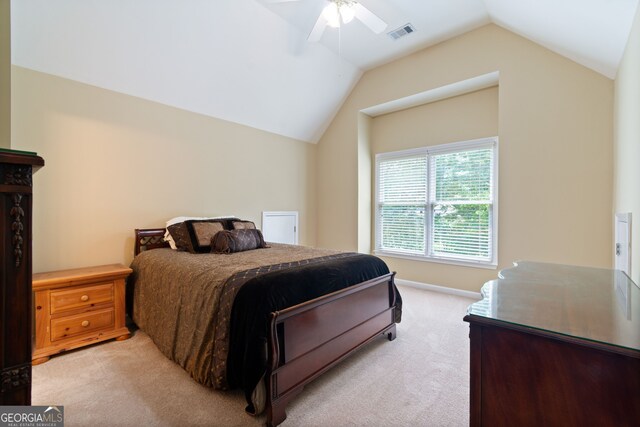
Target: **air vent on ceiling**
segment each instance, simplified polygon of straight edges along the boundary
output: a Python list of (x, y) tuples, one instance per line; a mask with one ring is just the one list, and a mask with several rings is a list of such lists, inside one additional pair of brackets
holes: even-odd
[(396, 40), (412, 33), (416, 30), (415, 29), (412, 24), (408, 23), (404, 25), (388, 33), (388, 34), (392, 39)]

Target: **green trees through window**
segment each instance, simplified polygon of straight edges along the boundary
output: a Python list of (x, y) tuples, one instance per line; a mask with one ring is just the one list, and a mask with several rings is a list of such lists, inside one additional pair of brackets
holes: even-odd
[(432, 185), (436, 188), (432, 200), (432, 252), (436, 255), (461, 255), (486, 260), (491, 259), (491, 206), (492, 194), (493, 148), (486, 148), (449, 153), (431, 156)]
[(376, 251), (431, 258), (449, 258), (488, 263), (495, 262), (495, 218), (494, 214), (496, 139), (492, 138), (401, 152), (379, 154), (376, 158)]

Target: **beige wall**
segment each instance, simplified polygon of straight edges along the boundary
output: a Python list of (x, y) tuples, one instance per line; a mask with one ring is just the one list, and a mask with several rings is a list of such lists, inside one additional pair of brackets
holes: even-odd
[(640, 283), (640, 6), (636, 13), (630, 37), (618, 73), (615, 83), (615, 114), (614, 118), (615, 138), (615, 176), (614, 187), (615, 201), (614, 208), (615, 212), (632, 212), (632, 265), (631, 270), (632, 278), (636, 283)]
[(11, 32), (10, 9), (10, 0), (0, 0), (0, 148), (10, 148), (11, 144), (11, 49)]
[(357, 151), (358, 155), (358, 218), (358, 244), (357, 251), (367, 253), (372, 250), (373, 237), (371, 231), (374, 221), (370, 213), (374, 196), (372, 190), (374, 184), (372, 180), (375, 157), (371, 150), (371, 140), (372, 136), (371, 131), (373, 120), (367, 115), (360, 113), (358, 116), (358, 147)]
[[(611, 80), (497, 26), (488, 25), (481, 28), (365, 73), (320, 141), (318, 151), (318, 246), (354, 250), (358, 248), (359, 213), (364, 209), (358, 204), (359, 173), (358, 114), (362, 109), (499, 70), (498, 135), (500, 139), (499, 162), (499, 268), (509, 267), (514, 260), (521, 259), (611, 267), (612, 223), (613, 150), (612, 146), (613, 84)], [(388, 259), (391, 268), (397, 270), (399, 278), (468, 290), (478, 290), (485, 281), (496, 277), (497, 271), (431, 263)], [(389, 149), (402, 149), (405, 142), (401, 143)]]
[[(494, 136), (498, 135), (498, 105), (499, 91), (498, 86), (478, 91), (374, 118), (370, 129), (371, 139), (372, 155), (388, 152)], [(424, 270), (428, 264), (429, 272), (429, 283), (436, 284), (451, 283), (452, 268), (448, 265), (421, 262), (389, 257), (383, 257), (390, 267), (399, 272), (399, 278), (425, 283)], [(477, 269), (455, 267), (458, 282), (473, 281)], [(370, 213), (373, 219), (375, 213), (375, 206)], [(373, 233), (370, 241), (376, 241)], [(374, 232), (373, 227), (370, 232)]]
[(232, 214), (260, 223), (262, 210), (298, 210), (300, 214), (300, 244), (315, 245), (315, 158), (316, 146), (265, 132), (14, 66), (13, 71), (13, 148), (37, 151), (47, 163), (34, 177), (34, 272), (118, 262), (129, 263), (132, 258), (134, 228), (162, 227), (167, 219), (179, 215), (219, 215)]
[[(38, 271), (131, 260), (132, 228), (161, 226), (168, 217), (181, 214), (212, 215), (229, 213), (259, 221), (261, 210), (299, 210), (301, 215), (301, 243), (347, 250), (365, 250), (371, 243), (371, 157), (382, 140), (370, 133), (376, 125), (359, 111), (365, 108), (494, 71), (500, 71), (499, 90), (494, 88), (459, 98), (492, 93), (492, 107), (479, 113), (490, 117), (482, 125), (495, 126), (495, 96), (497, 92), (497, 133), (500, 138), (499, 268), (509, 266), (516, 258), (608, 267), (612, 265), (613, 111), (613, 81), (496, 26), (489, 25), (365, 73), (317, 146), (20, 68), (13, 67), (13, 148), (36, 150), (48, 164), (35, 176), (34, 271)], [(497, 271), (422, 262), (386, 259), (400, 278), (476, 291), (484, 281), (494, 278)], [(431, 127), (395, 144), (385, 144), (384, 152), (417, 145), (424, 131), (426, 144), (479, 137), (462, 135), (472, 127), (461, 113), (465, 125), (447, 135)], [(635, 84), (622, 70), (616, 84), (617, 121), (621, 122), (623, 101), (619, 93)], [(619, 202), (628, 191), (620, 191), (622, 166), (618, 168), (616, 186)], [(626, 63), (637, 63), (637, 47), (632, 55), (627, 48)], [(629, 152), (621, 142), (622, 126), (618, 126), (618, 151)], [(439, 103), (415, 109), (429, 111)], [(250, 173), (238, 171), (238, 164)], [(441, 102), (461, 102), (455, 98)]]
[(494, 136), (498, 135), (498, 86), (463, 95), (388, 114), (372, 119), (371, 136), (372, 156), (381, 153), (475, 139)]

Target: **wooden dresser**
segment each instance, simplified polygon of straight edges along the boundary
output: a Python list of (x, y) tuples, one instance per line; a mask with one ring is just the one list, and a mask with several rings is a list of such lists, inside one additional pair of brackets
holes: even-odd
[(503, 270), (499, 279), (486, 283), (482, 289), (483, 299), (471, 305), (464, 320), (470, 322), (471, 366), (471, 403), (470, 426), (637, 426), (640, 422), (640, 288), (621, 271), (520, 261), (514, 268)]
[(32, 234), (32, 174), (44, 164), (44, 160), (33, 153), (22, 152), (0, 149), (0, 405), (30, 405), (31, 401), (32, 305), (31, 275), (32, 271), (32, 254), (31, 250)]
[(34, 274), (33, 281), (35, 316), (35, 349), (33, 356), (33, 365), (48, 361), (50, 355), (91, 344), (115, 338), (121, 340), (129, 338), (131, 334), (125, 325), (125, 282), (132, 269), (119, 264), (100, 266)]

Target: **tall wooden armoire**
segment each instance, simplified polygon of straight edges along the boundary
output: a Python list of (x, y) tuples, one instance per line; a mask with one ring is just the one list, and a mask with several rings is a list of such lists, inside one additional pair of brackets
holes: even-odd
[(0, 149), (0, 405), (31, 405), (32, 314), (32, 255), (31, 251), (32, 239), (32, 173), (44, 165), (44, 160), (34, 153), (11, 150)]

